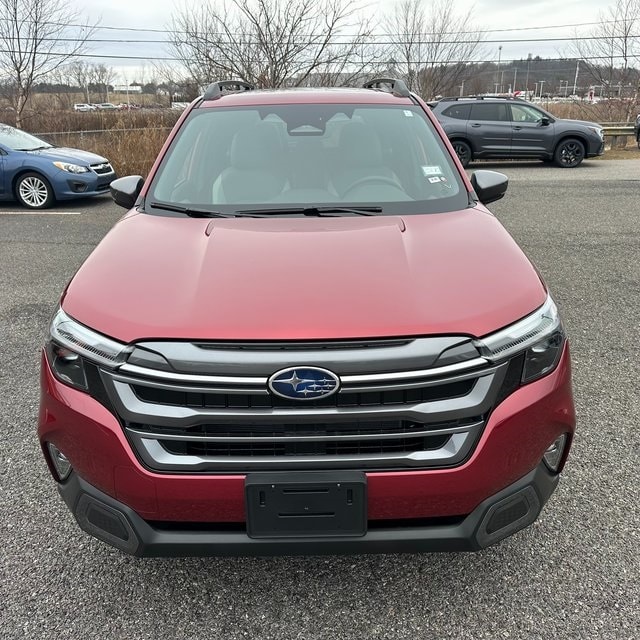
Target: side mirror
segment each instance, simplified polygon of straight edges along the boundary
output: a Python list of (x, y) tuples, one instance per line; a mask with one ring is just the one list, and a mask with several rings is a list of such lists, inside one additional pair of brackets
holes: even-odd
[(127, 176), (114, 180), (110, 185), (111, 196), (116, 204), (127, 209), (133, 208), (144, 184), (144, 177), (135, 175), (133, 176)]
[(508, 186), (508, 177), (502, 173), (486, 170), (477, 170), (471, 177), (471, 183), (480, 202), (485, 205), (498, 200), (505, 196)]
[(542, 116), (540, 120), (540, 124), (543, 126), (548, 126), (550, 123), (550, 119), (546, 116)]

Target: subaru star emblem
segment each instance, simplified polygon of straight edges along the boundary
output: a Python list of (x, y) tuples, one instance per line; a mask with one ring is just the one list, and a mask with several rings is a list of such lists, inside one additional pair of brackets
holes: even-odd
[(294, 367), (278, 371), (269, 378), (268, 383), (269, 388), (274, 394), (288, 399), (303, 400), (315, 400), (330, 396), (339, 389), (339, 378), (330, 371), (320, 368), (303, 366), (301, 367)]

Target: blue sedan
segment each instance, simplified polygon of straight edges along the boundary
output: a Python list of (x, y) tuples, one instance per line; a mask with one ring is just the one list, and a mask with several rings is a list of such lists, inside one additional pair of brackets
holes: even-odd
[(96, 154), (75, 149), (55, 147), (40, 139), (23, 131), (0, 123), (0, 200), (16, 200), (29, 209), (43, 209), (51, 206), (57, 201), (93, 196), (107, 192), (110, 184), (117, 176), (108, 160)]

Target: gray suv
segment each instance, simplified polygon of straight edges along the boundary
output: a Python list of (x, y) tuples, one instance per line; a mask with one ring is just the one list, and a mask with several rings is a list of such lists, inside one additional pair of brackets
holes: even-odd
[(599, 124), (589, 122), (556, 118), (536, 105), (516, 98), (490, 97), (472, 97), (446, 98), (429, 104), (451, 141), (462, 164), (466, 167), (473, 159), (504, 158), (509, 159), (538, 158), (565, 168), (576, 167), (586, 158), (602, 155), (604, 148), (604, 131)]

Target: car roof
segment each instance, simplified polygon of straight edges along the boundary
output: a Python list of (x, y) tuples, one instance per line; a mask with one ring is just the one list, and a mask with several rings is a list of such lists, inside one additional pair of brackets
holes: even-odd
[(415, 105), (411, 97), (405, 97), (385, 91), (379, 90), (351, 88), (294, 88), (296, 89), (256, 90), (227, 93), (213, 99), (203, 101), (199, 106), (204, 107), (271, 105), (280, 104), (372, 104)]

